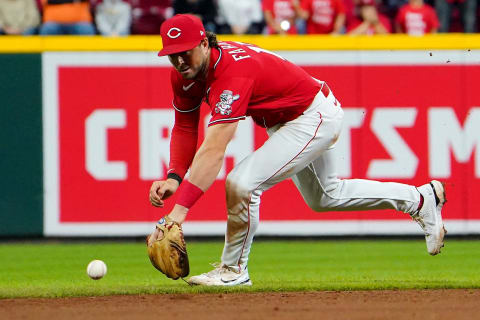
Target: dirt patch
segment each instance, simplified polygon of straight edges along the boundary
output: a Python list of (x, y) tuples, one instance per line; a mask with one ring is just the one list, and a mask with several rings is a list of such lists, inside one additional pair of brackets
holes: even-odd
[(246, 319), (381, 319), (419, 319), (423, 320), (436, 319), (460, 320), (480, 317), (480, 290), (390, 290), (386, 291), (300, 292), (274, 293), (210, 294), (187, 294), (95, 297), (51, 299), (10, 299), (0, 300), (0, 319), (67, 319), (71, 320), (84, 319), (217, 319), (225, 320)]

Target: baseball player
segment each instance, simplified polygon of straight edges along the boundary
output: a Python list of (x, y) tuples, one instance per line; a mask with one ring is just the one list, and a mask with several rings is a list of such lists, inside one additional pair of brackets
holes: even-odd
[[(313, 78), (301, 68), (273, 53), (253, 45), (235, 42), (217, 42), (215, 34), (206, 33), (200, 19), (190, 15), (176, 15), (163, 23), (161, 27), (163, 47), (158, 56), (167, 55), (172, 65), (171, 80), (174, 96), (175, 121), (170, 144), (171, 155), (167, 179), (153, 182), (149, 195), (151, 204), (162, 208), (166, 199), (177, 191), (177, 202), (167, 218), (180, 224), (184, 221), (189, 210), (215, 180), (222, 166), (226, 147), (234, 135), (239, 121), (250, 115), (256, 124), (266, 128), (269, 138), (262, 146), (235, 166), (226, 179), (226, 197), (228, 213), (227, 228), (221, 263), (210, 272), (191, 277), (189, 283), (197, 285), (251, 285), (247, 264), (252, 241), (259, 222), (259, 208), (262, 193), (287, 178), (292, 178), (307, 204), (315, 211), (354, 211), (392, 208), (409, 214), (424, 229), (428, 253), (432, 255), (439, 254), (446, 231), (442, 221), (441, 211), (446, 199), (443, 185), (435, 180), (419, 187), (396, 183), (385, 183), (361, 179), (340, 180), (335, 173), (335, 159), (331, 150), (339, 137), (344, 113), (340, 104), (326, 83)], [(200, 107), (203, 100), (211, 107), (211, 117), (201, 147), (196, 151)], [(150, 241), (161, 238), (161, 231), (157, 228), (150, 237)], [(188, 180), (183, 178), (190, 168)]]

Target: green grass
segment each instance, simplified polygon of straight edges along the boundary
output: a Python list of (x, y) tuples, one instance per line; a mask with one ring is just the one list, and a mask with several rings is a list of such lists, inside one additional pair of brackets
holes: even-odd
[[(152, 267), (146, 255), (146, 249), (143, 243), (102, 243), (66, 244), (62, 243), (18, 244), (0, 244), (0, 298), (27, 297), (46, 297), (89, 296), (125, 294), (193, 293), (278, 291), (388, 289), (429, 288), (480, 288), (480, 241), (449, 240), (441, 255), (433, 257), (427, 254), (424, 241), (328, 241), (302, 241), (254, 242), (249, 264), (249, 271), (254, 285), (250, 287), (232, 288), (190, 287), (181, 280), (175, 281), (168, 279)], [(192, 275), (211, 270), (210, 262), (218, 261), (224, 244), (217, 242), (188, 242), (188, 248)], [(86, 274), (86, 266), (92, 259), (100, 259), (106, 262), (108, 269), (106, 277), (97, 281), (89, 279)]]

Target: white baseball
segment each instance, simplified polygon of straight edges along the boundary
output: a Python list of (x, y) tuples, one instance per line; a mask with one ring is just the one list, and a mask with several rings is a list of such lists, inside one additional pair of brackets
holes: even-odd
[(107, 267), (105, 263), (103, 261), (99, 260), (93, 260), (88, 264), (87, 269), (87, 273), (90, 278), (96, 280), (100, 279), (106, 275), (107, 271)]

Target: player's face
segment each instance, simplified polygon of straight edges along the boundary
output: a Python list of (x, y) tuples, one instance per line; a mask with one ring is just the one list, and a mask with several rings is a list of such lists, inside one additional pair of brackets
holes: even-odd
[(181, 74), (183, 78), (188, 79), (193, 79), (197, 77), (202, 75), (206, 70), (206, 65), (208, 54), (208, 41), (205, 39), (196, 47), (190, 50), (174, 54), (168, 56), (170, 61), (177, 71)]

